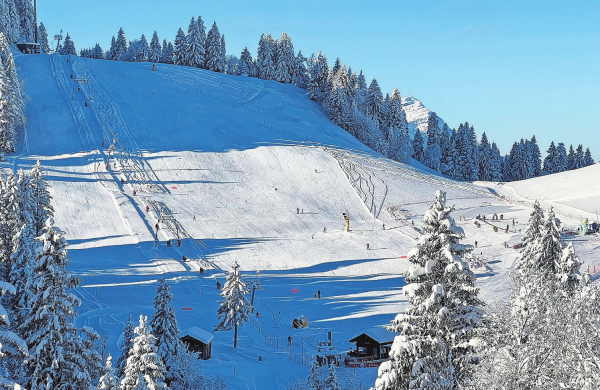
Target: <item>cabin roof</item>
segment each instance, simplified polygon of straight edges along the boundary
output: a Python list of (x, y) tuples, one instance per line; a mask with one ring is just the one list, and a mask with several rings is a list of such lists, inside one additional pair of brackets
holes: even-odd
[(205, 344), (207, 344), (211, 342), (214, 338), (214, 336), (210, 333), (196, 326), (192, 326), (181, 333), (181, 338), (188, 336), (193, 338)]
[(379, 344), (379, 342), (370, 336), (365, 333), (363, 333), (350, 340), (348, 341), (351, 343), (355, 343), (359, 341), (359, 339), (365, 339), (363, 338), (369, 339), (373, 341), (378, 344)]

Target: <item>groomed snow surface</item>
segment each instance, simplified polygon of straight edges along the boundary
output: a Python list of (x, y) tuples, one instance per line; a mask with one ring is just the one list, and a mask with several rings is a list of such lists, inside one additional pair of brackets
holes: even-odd
[[(591, 217), (600, 191), (590, 185), (599, 174), (597, 166), (503, 186), (492, 183), (463, 184), (436, 176), (416, 162), (412, 167), (379, 157), (342, 130), (332, 125), (319, 107), (296, 87), (245, 77), (235, 77), (192, 68), (160, 64), (154, 73), (150, 65), (42, 55), (16, 57), (29, 99), (26, 110), (29, 125), (20, 142), (19, 156), (8, 159), (12, 167), (29, 167), (39, 158), (50, 182), (57, 226), (66, 231), (72, 260), (70, 268), (83, 282), (77, 291), (83, 301), (78, 321), (110, 336), (110, 353), (117, 356), (123, 324), (129, 315), (151, 314), (157, 278), (166, 278), (171, 283), (181, 331), (193, 326), (212, 331), (220, 298), (214, 284), (238, 261), (248, 281), (258, 278), (261, 288), (255, 292), (255, 308), (261, 315), (242, 327), (237, 349), (233, 349), (233, 332), (214, 332), (212, 358), (204, 363), (206, 373), (224, 375), (233, 389), (276, 389), (307, 374), (306, 357), (316, 353), (317, 345), (331, 330), (336, 353), (349, 350), (348, 340), (364, 332), (381, 341), (393, 340), (393, 335), (381, 328), (406, 306), (401, 275), (409, 268), (405, 255), (413, 247), (422, 215), (438, 188), (447, 192), (448, 203), (456, 205), (455, 220), (465, 231), (467, 244), (477, 242), (475, 253), (481, 297), (488, 302), (508, 297), (507, 274), (518, 252), (503, 245), (517, 243), (529, 213), (529, 201), (541, 195), (543, 201), (565, 207), (564, 222), (574, 228), (583, 214)], [(598, 239), (587, 237), (574, 240), (577, 253), (589, 265), (598, 262)], [(496, 234), (488, 223), (478, 229), (472, 222), (476, 214), (503, 214), (512, 231), (505, 234), (506, 221), (494, 222), (502, 231)], [(369, 386), (374, 383), (377, 368), (356, 369), (356, 374)], [(299, 331), (291, 328), (292, 318), (305, 314), (310, 326)], [(343, 211), (350, 216), (350, 232), (344, 231)], [(289, 334), (293, 339), (291, 351), (282, 345)], [(74, 85), (71, 75), (88, 81)], [(176, 247), (176, 236), (182, 237), (182, 247)], [(573, 181), (567, 187), (557, 185), (568, 179)], [(159, 243), (154, 246), (157, 222)], [(323, 298), (313, 298), (318, 289)], [(113, 141), (117, 150), (108, 150)], [(174, 246), (165, 246), (169, 237)]]

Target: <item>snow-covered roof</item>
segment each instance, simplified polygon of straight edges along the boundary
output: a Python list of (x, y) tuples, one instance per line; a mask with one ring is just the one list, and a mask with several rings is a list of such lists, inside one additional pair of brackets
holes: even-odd
[(182, 332), (182, 336), (181, 337), (189, 336), (200, 341), (205, 344), (209, 343), (213, 340), (214, 336), (210, 333), (198, 327), (194, 326), (191, 327)]

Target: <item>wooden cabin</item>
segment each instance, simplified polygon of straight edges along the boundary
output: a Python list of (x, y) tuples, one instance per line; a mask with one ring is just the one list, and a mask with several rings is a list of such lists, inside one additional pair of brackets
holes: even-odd
[(179, 338), (188, 346), (189, 351), (198, 353), (200, 359), (207, 360), (211, 357), (212, 347), (212, 343), (214, 336), (210, 333), (198, 327), (194, 326), (189, 328), (182, 332), (182, 337)]
[(351, 358), (358, 358), (374, 360), (385, 359), (389, 358), (389, 351), (393, 341), (379, 342), (363, 332), (362, 334), (348, 341), (356, 345), (355, 349), (349, 351), (347, 356)]

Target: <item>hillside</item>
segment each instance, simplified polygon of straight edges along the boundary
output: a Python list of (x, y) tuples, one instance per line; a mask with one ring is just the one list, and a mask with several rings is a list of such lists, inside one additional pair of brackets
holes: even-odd
[[(240, 329), (240, 349), (232, 349), (232, 332), (216, 332), (212, 358), (203, 364), (206, 372), (223, 374), (235, 389), (274, 389), (306, 374), (301, 355), (316, 354), (318, 343), (332, 330), (335, 351), (348, 351), (348, 340), (364, 331), (382, 341), (394, 337), (381, 327), (405, 306), (401, 274), (408, 269), (406, 254), (414, 245), (422, 215), (437, 188), (446, 191), (449, 203), (456, 206), (456, 222), (465, 229), (468, 244), (478, 240), (477, 261), (488, 265), (475, 268), (484, 301), (507, 297), (507, 275), (518, 253), (504, 247), (504, 242), (517, 243), (529, 212), (529, 205), (499, 198), (496, 183), (464, 184), (431, 174), (428, 170), (391, 161), (374, 153), (328, 120), (320, 107), (294, 86), (159, 63), (154, 73), (148, 63), (128, 63), (44, 55), (16, 57), (29, 99), (26, 109), (29, 125), (20, 142), (18, 156), (6, 157), (13, 168), (29, 166), (40, 159), (50, 181), (57, 226), (66, 231), (72, 260), (71, 270), (83, 280), (78, 292), (83, 303), (78, 321), (110, 336), (109, 349), (116, 356), (123, 323), (129, 315), (151, 314), (157, 278), (164, 277), (171, 282), (181, 330), (194, 325), (213, 331), (219, 298), (214, 286), (237, 261), (248, 278), (257, 277), (262, 287), (256, 294), (255, 308), (262, 315)], [(491, 226), (474, 227), (474, 215), (497, 213), (518, 221), (509, 233), (494, 233)], [(308, 329), (292, 330), (291, 318), (303, 314), (310, 320)], [(358, 376), (369, 386), (374, 382), (376, 369), (357, 369)], [(292, 351), (277, 349), (288, 335), (295, 337)], [(514, 189), (528, 197), (543, 184)], [(182, 238), (182, 246), (166, 247), (165, 240)], [(343, 211), (350, 215), (350, 232), (344, 232)], [(588, 251), (584, 242), (576, 244), (577, 250)], [(86, 81), (74, 84), (69, 75)], [(580, 217), (564, 220), (574, 225)], [(115, 148), (106, 164), (111, 143)], [(157, 223), (159, 244), (154, 246)], [(324, 298), (312, 298), (319, 289)]]

